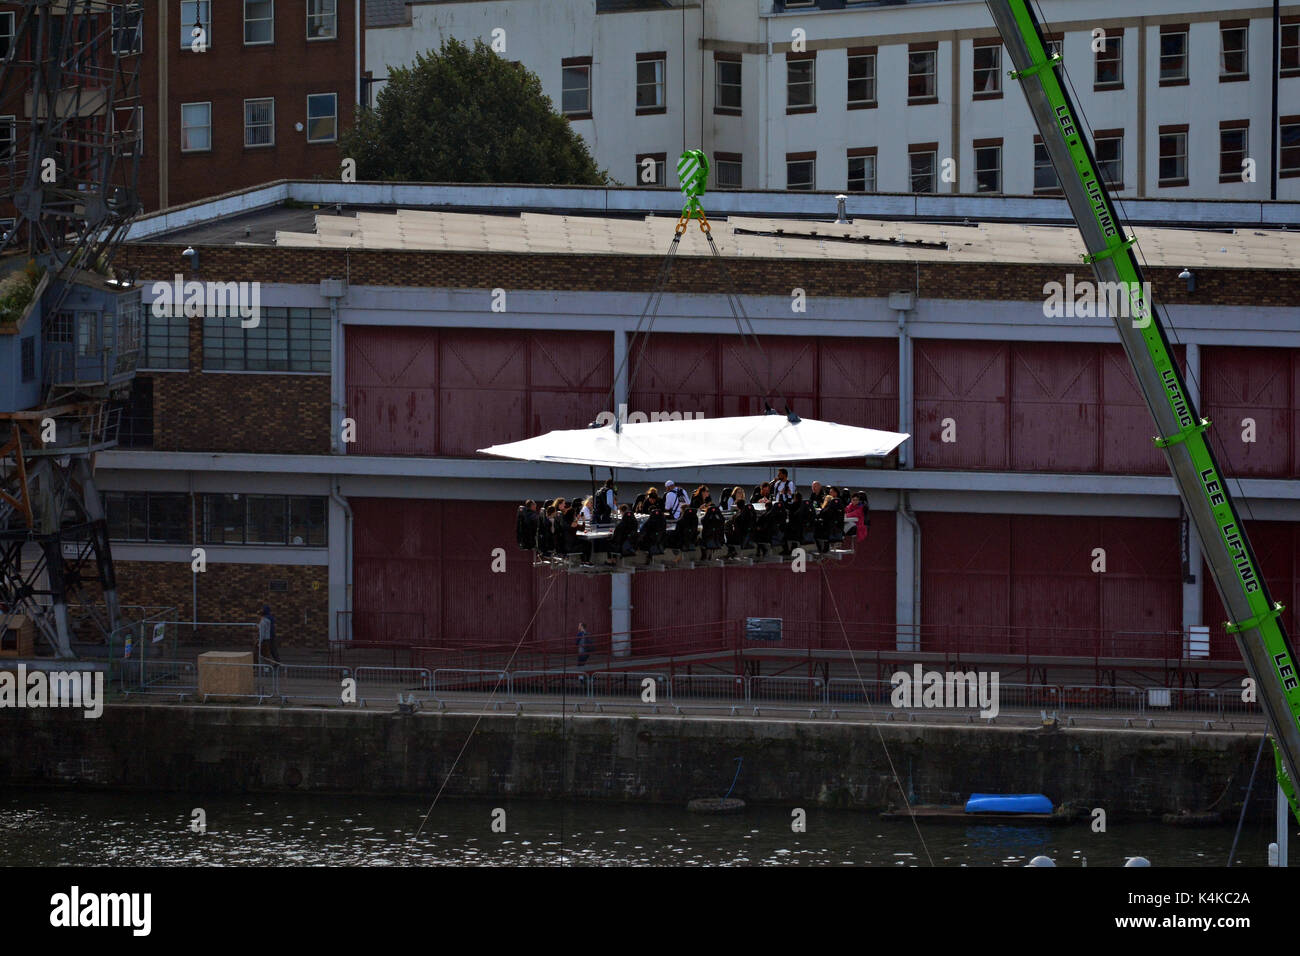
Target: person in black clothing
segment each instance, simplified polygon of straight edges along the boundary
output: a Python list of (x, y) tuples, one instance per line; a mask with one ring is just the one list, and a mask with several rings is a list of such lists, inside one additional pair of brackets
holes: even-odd
[(696, 508), (689, 505), (683, 509), (681, 517), (677, 519), (675, 535), (677, 542), (677, 546), (683, 549), (692, 549), (697, 546), (699, 535), (699, 523)]
[(755, 526), (755, 510), (747, 504), (742, 503), (727, 523), (726, 532), (726, 539), (728, 546), (728, 557), (735, 557), (737, 549), (749, 546)]
[(611, 564), (619, 556), (629, 556), (635, 554), (635, 543), (638, 530), (637, 522), (629, 505), (620, 505), (620, 516), (619, 521), (614, 530), (611, 542)]
[(721, 513), (716, 506), (711, 505), (705, 510), (701, 525), (701, 546), (707, 554), (711, 550), (720, 548), (725, 545), (725, 522)]
[(537, 544), (539, 520), (536, 503), (529, 498), (518, 510), (516, 528), (517, 543), (520, 549), (531, 550), (536, 548)]
[(812, 515), (800, 492), (795, 492), (786, 509), (787, 520), (783, 535), (784, 539), (782, 553), (787, 555), (791, 553), (792, 548), (800, 546), (805, 543), (806, 532), (811, 530), (811, 523)]
[(638, 540), (638, 550), (647, 551), (647, 564), (651, 555), (663, 553), (663, 541), (667, 525), (665, 516), (661, 506), (656, 505), (653, 509), (641, 528)]
[(554, 512), (553, 506), (547, 505), (544, 513), (539, 514), (537, 530), (537, 551), (545, 556), (552, 553), (555, 549), (554, 526), (553, 518)]
[(701, 484), (694, 492), (691, 499), (691, 504), (694, 508), (699, 509), (706, 507), (713, 502), (708, 484)]
[(829, 542), (843, 541), (843, 529), (845, 518), (845, 514), (839, 498), (827, 493), (823, 502), (823, 506), (817, 517), (816, 524), (816, 534), (818, 549), (823, 552), (829, 551)]

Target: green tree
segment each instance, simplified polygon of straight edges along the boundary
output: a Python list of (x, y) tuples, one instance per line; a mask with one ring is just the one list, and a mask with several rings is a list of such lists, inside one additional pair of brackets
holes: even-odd
[(357, 179), (420, 182), (478, 182), (601, 185), (609, 182), (605, 171), (598, 169), (586, 145), (544, 93), (539, 78), (519, 64), (503, 59), (478, 39), (472, 49), (452, 37), (436, 52), (418, 55), (413, 66), (392, 68), (372, 110), (359, 110), (355, 124), (339, 139), (343, 156), (355, 159)]

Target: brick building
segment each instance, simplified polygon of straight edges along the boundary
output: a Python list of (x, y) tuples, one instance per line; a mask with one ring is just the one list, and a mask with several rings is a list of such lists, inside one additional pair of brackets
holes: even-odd
[[(240, 331), (237, 318), (151, 316), (128, 441), (99, 460), (127, 603), (175, 605), (184, 618), (247, 621), (265, 599), (276, 604), (287, 646), (315, 646), (356, 637), (445, 646), (571, 635), (580, 620), (592, 633), (650, 635), (687, 625), (781, 616), (792, 630), (848, 627), (908, 648), (998, 647), (1020, 653), (1108, 652), (1137, 658), (1202, 622), (1212, 625), (1211, 657), (1239, 665), (1192, 531), (1183, 544), (1178, 500), (1109, 318), (1051, 316), (1043, 304), (1049, 283), (1087, 280), (1074, 228), (1034, 223), (1061, 215), (1054, 201), (972, 197), (944, 224), (922, 206), (915, 221), (879, 218), (873, 197), (856, 200), (855, 223), (831, 226), (832, 196), (716, 195), (713, 226), (784, 391), (805, 416), (912, 433), (897, 459), (798, 466), (794, 479), (867, 488), (874, 518), (870, 537), (852, 560), (792, 586), (787, 568), (737, 568), (566, 579), (552, 585), (512, 545), (516, 501), (584, 492), (586, 468), (488, 459), (475, 449), (589, 422), (606, 407), (727, 415), (762, 410), (736, 359), (744, 351), (722, 297), (726, 286), (698, 236), (686, 237), (643, 359), (617, 374), (671, 235), (671, 220), (631, 212), (664, 212), (662, 192), (565, 188), (404, 187), (397, 207), (384, 186), (299, 183), (275, 185), (139, 224), (120, 259), (138, 269), (146, 300), (177, 272), (208, 282), (262, 282), (263, 329)], [(1130, 203), (1129, 216), (1164, 226), (1138, 227), (1157, 301), (1170, 309), (1171, 335), (1218, 443), (1274, 595), (1290, 608), (1300, 596), (1300, 286), (1296, 235), (1272, 226), (1298, 213), (1289, 205)], [(624, 488), (674, 477), (680, 484), (758, 483), (768, 470), (753, 466), (620, 476)], [(208, 571), (191, 573), (192, 547), (207, 548)], [(489, 571), (494, 547), (510, 554), (505, 575)], [(356, 421), (356, 442), (340, 441), (343, 419)], [(197, 273), (182, 263), (186, 245), (200, 253)], [(807, 312), (791, 311), (792, 289), (804, 290)], [(1105, 573), (1093, 569), (1097, 547), (1108, 554)], [(615, 207), (625, 214), (556, 215)]]

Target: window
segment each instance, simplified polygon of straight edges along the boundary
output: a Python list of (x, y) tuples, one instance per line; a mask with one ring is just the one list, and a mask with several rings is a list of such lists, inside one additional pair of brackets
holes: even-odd
[(1188, 129), (1187, 125), (1159, 126), (1158, 185), (1163, 187), (1188, 185), (1187, 158), (1187, 141)]
[(261, 320), (255, 328), (242, 328), (240, 316), (205, 316), (203, 320), (203, 367), (205, 371), (237, 371), (330, 372), (330, 313), (328, 309), (286, 308), (261, 307)]
[(571, 118), (580, 119), (591, 119), (591, 57), (579, 57), (562, 60), (562, 112)]
[(203, 543), (325, 547), (327, 543), (327, 500), (321, 496), (206, 494), (203, 498)]
[(1123, 189), (1123, 130), (1097, 130), (1095, 133), (1094, 152), (1099, 174), (1106, 185), (1116, 189)]
[(1279, 125), (1279, 139), (1280, 147), (1279, 178), (1289, 178), (1300, 177), (1300, 115), (1280, 116)]
[(639, 115), (665, 112), (665, 73), (666, 53), (637, 54), (636, 71), (636, 111)]
[(187, 543), (191, 541), (190, 515), (190, 496), (184, 493), (132, 492), (110, 492), (103, 496), (109, 536), (112, 541), (123, 541), (169, 543)]
[(181, 152), (209, 151), (211, 147), (211, 102), (203, 103), (186, 103), (181, 105)]
[(244, 0), (244, 45), (269, 44), (274, 42), (274, 0)]
[(1220, 24), (1220, 82), (1248, 79), (1247, 44), (1247, 35), (1248, 21), (1225, 21)]
[(1033, 191), (1037, 194), (1052, 193), (1060, 193), (1059, 182), (1048, 152), (1040, 137), (1036, 135), (1034, 142)]
[(655, 153), (653, 154), (638, 154), (636, 158), (636, 172), (634, 182), (640, 186), (666, 186), (666, 153)]
[(22, 339), (21, 344), (21, 381), (26, 384), (35, 380), (35, 336), (29, 336)]
[(1248, 120), (1220, 121), (1220, 183), (1243, 182), (1242, 175), (1248, 153)]
[(152, 369), (189, 370), (189, 321), (184, 314), (170, 314), (172, 310), (163, 315), (156, 315), (151, 307), (145, 307), (144, 312), (144, 325), (143, 346), (140, 358), (140, 368)]
[(307, 0), (307, 39), (331, 39), (336, 38), (337, 25), (336, 20), (336, 0)]
[(16, 133), (16, 116), (12, 115), (0, 116), (0, 160), (7, 160), (13, 156)]
[(815, 112), (815, 54), (787, 54), (787, 113)]
[(337, 93), (320, 93), (307, 95), (307, 143), (333, 142), (337, 137)]
[(916, 193), (936, 193), (937, 171), (937, 143), (932, 144), (914, 144), (909, 146), (910, 191)]
[(1285, 76), (1300, 75), (1300, 18), (1293, 18), (1297, 22), (1285, 23), (1281, 26), (1280, 44), (1280, 75)]
[(120, 410), (121, 417), (118, 433), (118, 446), (124, 448), (151, 448), (153, 444), (154, 405), (153, 400), (153, 379), (147, 376), (136, 376), (132, 380), (128, 397), (114, 406)]
[(75, 317), (71, 311), (60, 311), (55, 314), (46, 333), (46, 340), (53, 344), (74, 344), (74, 329)]
[(910, 44), (908, 58), (908, 104), (937, 103), (937, 85), (936, 81), (937, 61), (937, 42)]
[(978, 99), (987, 99), (1001, 97), (1001, 47), (1000, 40), (976, 40), (973, 50), (973, 98)]
[(201, 39), (209, 50), (212, 44), (211, 19), (211, 0), (183, 0), (180, 4), (180, 15), (179, 24), (181, 49), (186, 50), (193, 50), (193, 44), (197, 38), (194, 33), (196, 26), (203, 31)]
[(742, 188), (742, 154), (717, 152), (714, 157), (714, 170), (717, 188)]
[(1002, 139), (974, 140), (975, 174), (976, 193), (1000, 193), (1002, 189)]
[(142, 32), (142, 11), (139, 3), (126, 3), (111, 7), (112, 31), (112, 52), (119, 54), (137, 54), (141, 52)]
[[(76, 315), (77, 353), (78, 357), (90, 357), (97, 353), (99, 346), (99, 335), (100, 313), (88, 311), (78, 311)], [(104, 343), (107, 348), (109, 343)]]
[(787, 190), (815, 190), (815, 165), (816, 155), (814, 151), (805, 153), (788, 153), (786, 158), (787, 176)]
[(1162, 26), (1160, 37), (1160, 85), (1185, 85), (1188, 80), (1188, 24)]
[(0, 14), (0, 59), (8, 55), (12, 45), (14, 32), (15, 16), (14, 12), (4, 12)]
[(849, 109), (871, 108), (877, 106), (876, 77), (876, 49), (872, 48), (853, 48), (849, 50), (848, 59), (847, 104)]
[(877, 187), (876, 168), (877, 164), (876, 147), (851, 148), (848, 152), (848, 163), (847, 192), (875, 192)]
[(1103, 42), (1103, 49), (1095, 53), (1094, 70), (1094, 89), (1118, 89), (1123, 87), (1122, 30), (1108, 32)]
[(244, 99), (244, 147), (274, 146), (274, 99), (270, 98)]
[(1063, 56), (1063, 34), (1050, 34), (1045, 36), (1047, 53), (1049, 57), (1056, 56)]
[(742, 106), (742, 62), (739, 54), (729, 54), (715, 53), (715, 112), (740, 115)]

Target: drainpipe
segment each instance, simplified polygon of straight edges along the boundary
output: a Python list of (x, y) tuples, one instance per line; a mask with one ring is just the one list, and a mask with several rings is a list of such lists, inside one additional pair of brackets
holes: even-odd
[[(897, 312), (899, 359), (899, 421), (898, 428), (899, 432), (911, 434), (912, 429), (912, 353), (910, 339), (907, 330), (907, 313), (915, 308), (916, 296), (914, 292), (901, 291), (890, 293), (888, 300), (889, 307)], [(909, 447), (905, 441), (898, 449), (899, 466), (903, 468), (912, 468), (912, 460)]]
[(345, 410), (343, 340), (338, 302), (348, 289), (346, 280), (332, 278), (320, 280), (320, 294), (328, 300), (331, 314), (331, 362), (330, 385), (331, 399), (330, 430), (330, 454), (343, 454), (346, 450), (341, 438), (341, 425)]
[[(901, 651), (916, 651), (920, 649), (919, 629), (921, 621), (921, 532), (918, 521), (910, 509), (910, 492), (899, 490), (898, 514), (902, 521), (899, 525), (898, 544), (908, 543), (898, 549), (896, 573), (899, 581), (911, 580), (910, 601), (899, 601), (896, 610), (900, 617), (910, 616), (910, 621), (900, 620), (897, 649)], [(901, 533), (905, 530), (909, 532), (906, 537)]]
[(1270, 169), (1270, 200), (1277, 200), (1279, 155), (1278, 150), (1279, 115), (1280, 33), (1280, 0), (1273, 0), (1273, 29), (1271, 84)]
[(362, 51), (362, 39), (361, 16), (362, 0), (354, 0), (354, 34), (355, 56), (355, 68), (354, 109), (360, 105), (361, 97)]

